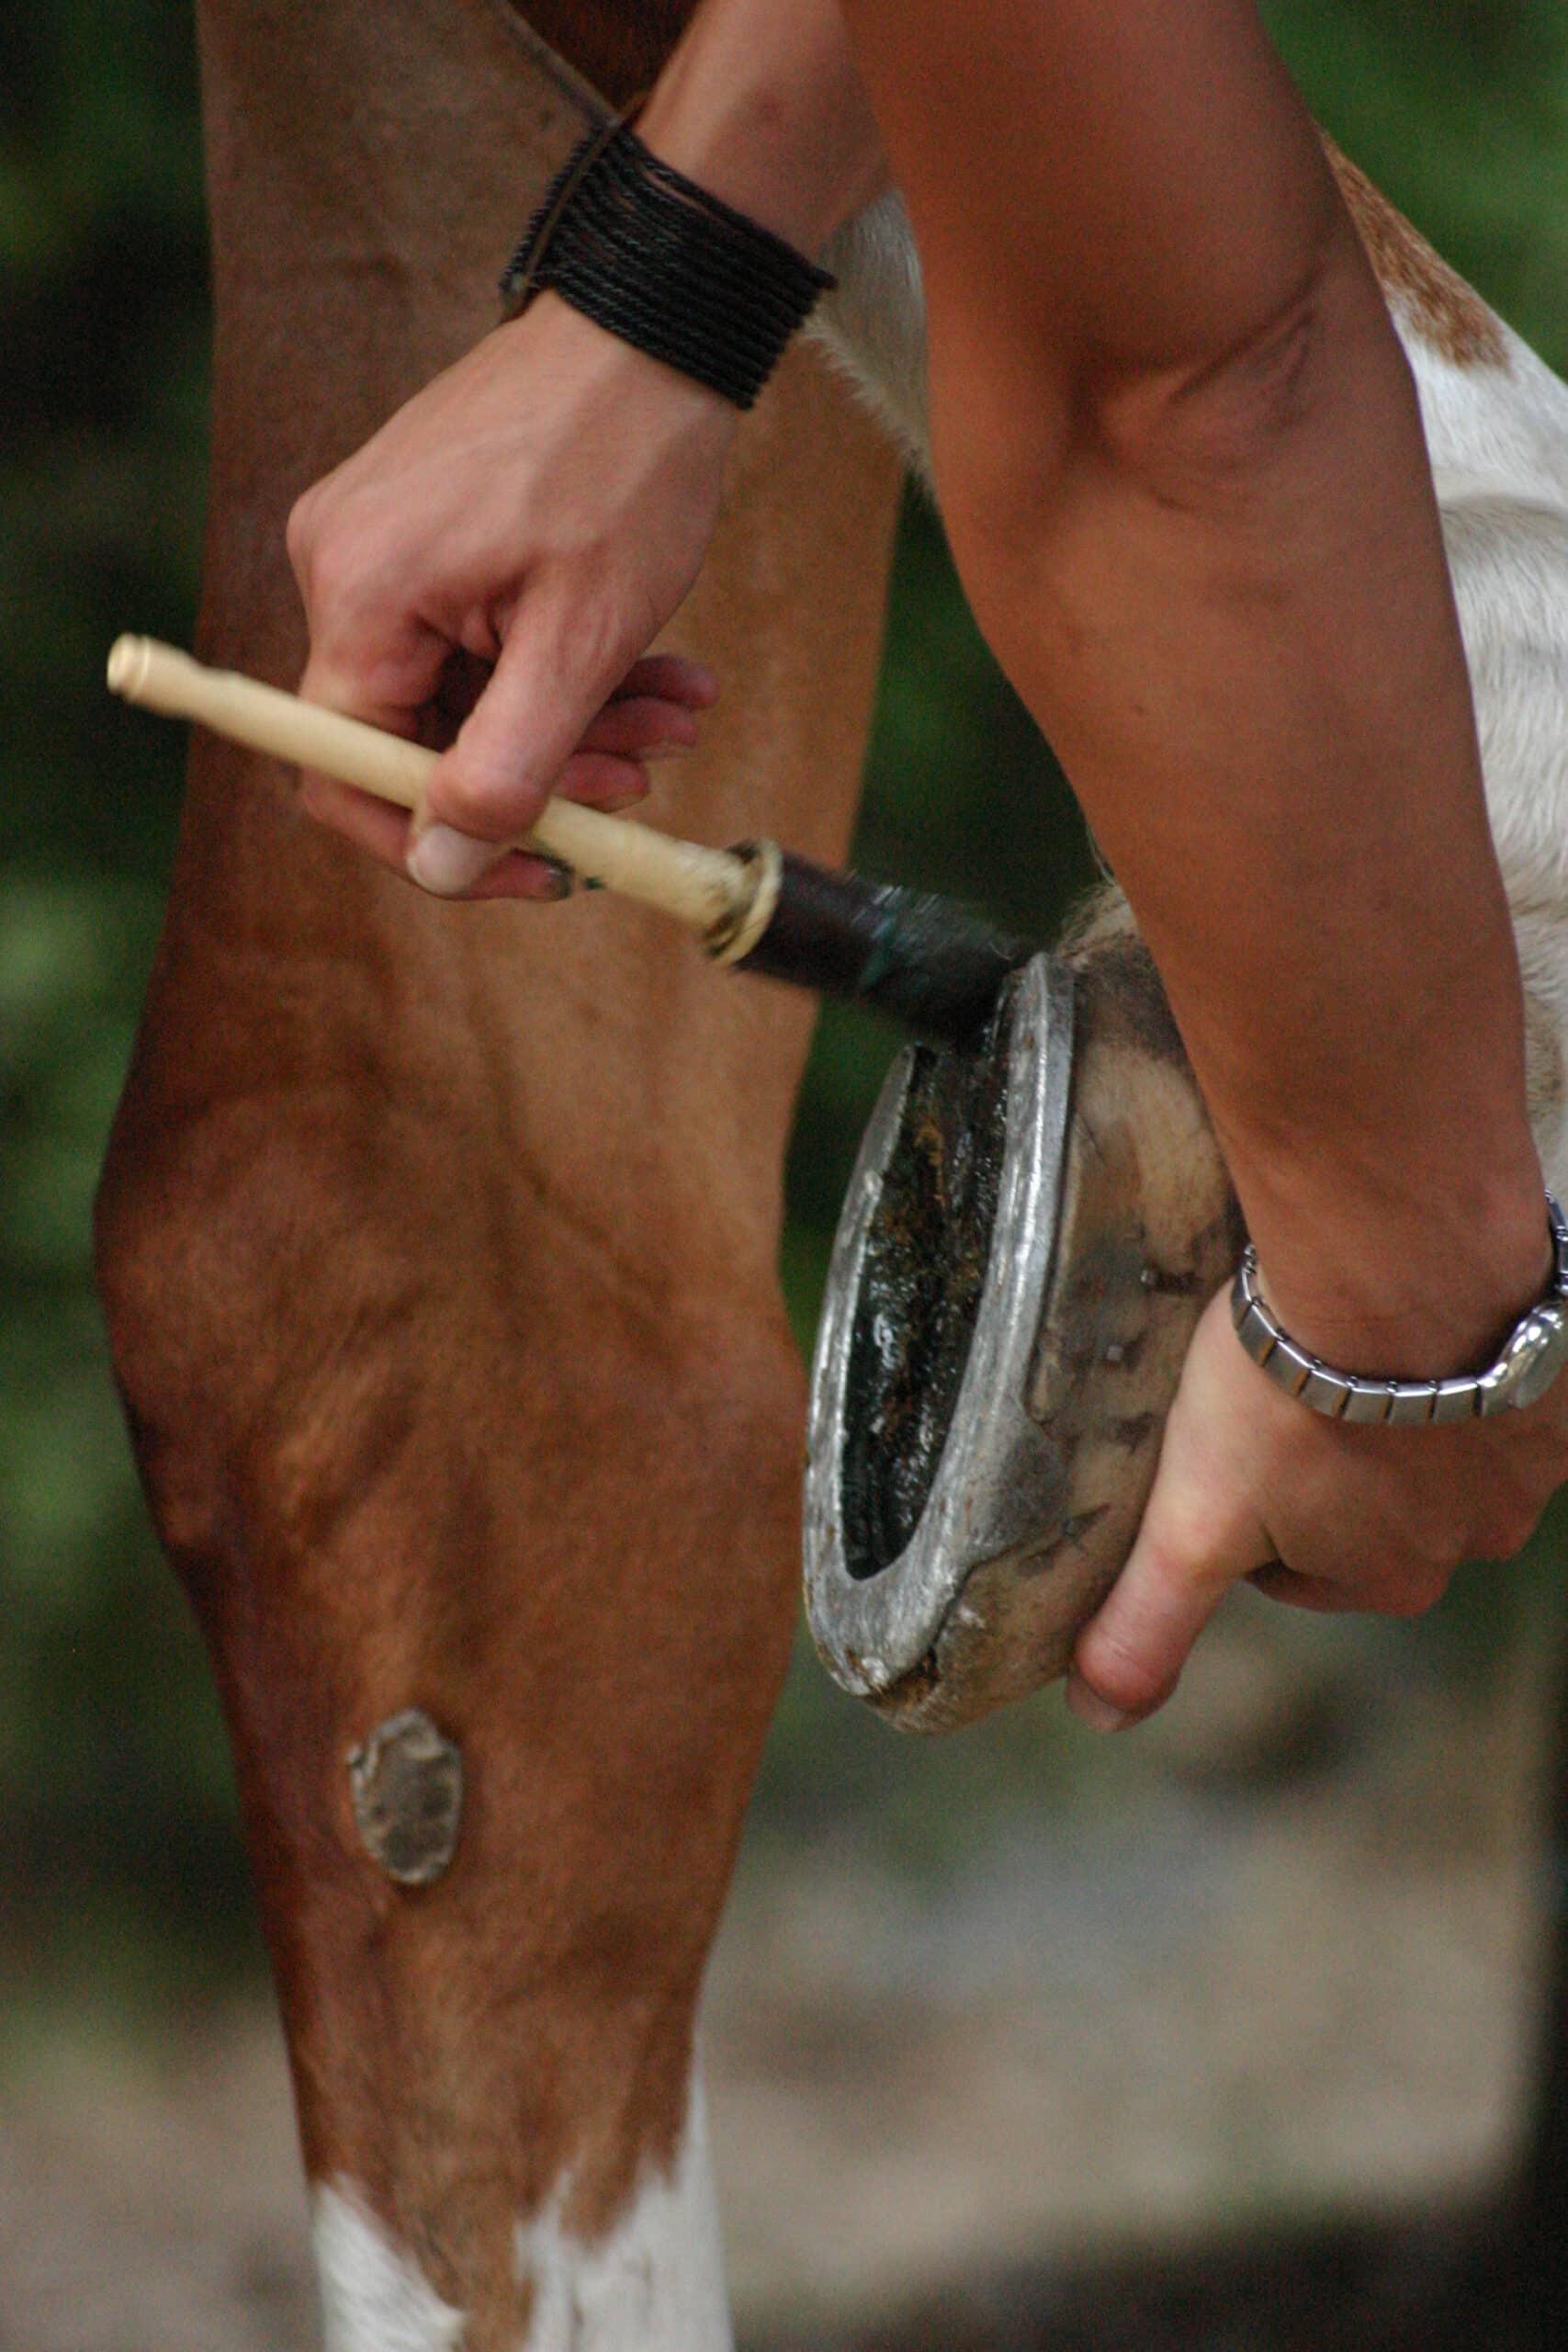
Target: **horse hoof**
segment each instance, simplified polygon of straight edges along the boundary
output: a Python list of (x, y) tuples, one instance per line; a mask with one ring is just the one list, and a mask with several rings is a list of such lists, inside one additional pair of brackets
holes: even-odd
[(863, 1145), (837, 1235), (813, 1372), (805, 1516), (807, 1610), (817, 1645), (834, 1679), (906, 1729), (935, 1732), (971, 1721), (1063, 1673), (1076, 1636), (1126, 1559), (1154, 1475), (1161, 1432), (1190, 1337), (1203, 1306), (1235, 1264), (1240, 1235), (1230, 1186), (1145, 950), (1129, 934), (1090, 952), (1076, 966), (1041, 955), (1009, 981), (988, 1035), (973, 1056), (909, 1047), (890, 1072)]

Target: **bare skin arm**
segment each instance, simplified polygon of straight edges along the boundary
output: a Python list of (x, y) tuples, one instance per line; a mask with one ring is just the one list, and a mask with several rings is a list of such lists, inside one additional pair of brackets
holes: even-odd
[[(994, 0), (963, 26), (935, 0), (852, 0), (851, 10), (921, 236), (931, 312), (933, 440), (944, 514), (978, 617), (1059, 752), (1156, 955), (1280, 1305), (1310, 1287), (1323, 1351), (1374, 1349), (1374, 1361), (1472, 1348), (1546, 1266), (1533, 1152), (1525, 1123), (1518, 985), (1506, 905), (1487, 829), (1469, 691), (1409, 372), (1312, 128), (1244, 0), (1140, 0), (1109, 12), (1086, 0)], [(1426, 1230), (1455, 1272), (1436, 1284), (1428, 1250), (1388, 1259), (1399, 1216)], [(1519, 1226), (1503, 1286), (1465, 1239)], [(942, 152), (931, 140), (930, 88), (944, 91)], [(1010, 74), (1014, 96), (998, 123), (994, 92)]]
[[(942, 0), (852, 0), (847, 12), (876, 120), (873, 129), (831, 0), (709, 0), (644, 119), (657, 152), (808, 248), (846, 214), (881, 171), (878, 130), (913, 209), (929, 284), (936, 476), (959, 564), (983, 627), (1062, 756), (1156, 952), (1261, 1253), (1266, 1295), (1302, 1340), (1354, 1368), (1426, 1376), (1482, 1362), (1546, 1274), (1544, 1214), (1525, 1113), (1518, 974), (1485, 821), (1468, 689), (1411, 386), (1392, 328), (1305, 118), (1246, 0), (996, 0), (956, 13)], [(514, 834), (609, 692), (677, 604), (700, 560), (732, 420), (719, 403), (546, 300), (410, 408), (306, 506), (296, 549), (312, 621), (311, 691), (412, 722), (451, 642), (501, 660), (492, 684), (432, 786), (428, 814), (453, 838)], [(1199, 1329), (1135, 1555), (1079, 1648), (1074, 1702), (1101, 1724), (1146, 1713), (1172, 1686), (1192, 1639), (1229, 1584), (1277, 1559), (1269, 1588), (1308, 1605), (1407, 1609), (1434, 1599), (1461, 1555), (1516, 1548), (1568, 1462), (1568, 1399), (1458, 1431), (1350, 1431), (1316, 1419), (1273, 1389), (1239, 1351), (1219, 1305)], [(441, 532), (427, 522), (376, 575), (363, 546), (422, 505), (406, 495), (410, 462), (472, 557), (456, 599)], [(422, 597), (425, 636), (401, 669), (376, 665)], [(456, 433), (475, 413), (508, 420), (491, 434)], [(391, 859), (405, 844), (389, 831), (367, 843)], [(528, 887), (502, 868), (480, 889)]]
[[(1140, 0), (1109, 12), (1089, 0), (997, 0), (960, 19), (933, 0), (852, 0), (848, 15), (928, 270), (936, 476), (960, 568), (987, 634), (1060, 752), (1159, 964), (1259, 1250), (1266, 1293), (1289, 1328), (1332, 1362), (1423, 1377), (1483, 1363), (1548, 1272), (1540, 1175), (1526, 1119), (1518, 971), (1484, 813), (1469, 691), (1412, 386), (1378, 291), (1306, 119), (1246, 0)], [(1198, 1336), (1138, 1549), (1079, 1652), (1079, 1702), (1093, 1714), (1144, 1712), (1168, 1689), (1195, 1633), (1231, 1580), (1280, 1556), (1296, 1574), (1273, 1587), (1321, 1605), (1419, 1606), (1435, 1596), (1462, 1552), (1514, 1549), (1564, 1466), (1562, 1402), (1451, 1437), (1337, 1430), (1277, 1394), (1240, 1354), (1220, 1303)], [(942, 141), (934, 139), (930, 91), (943, 92)]]

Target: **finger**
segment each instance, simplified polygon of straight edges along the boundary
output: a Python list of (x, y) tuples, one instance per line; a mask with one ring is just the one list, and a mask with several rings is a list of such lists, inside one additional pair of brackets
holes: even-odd
[(1277, 1562), (1253, 1571), (1248, 1580), (1269, 1598), (1284, 1604), (1321, 1613), (1346, 1613), (1355, 1611), (1359, 1603), (1344, 1587), (1321, 1577), (1299, 1573)]
[(1161, 1469), (1131, 1555), (1109, 1596), (1077, 1638), (1066, 1690), (1067, 1703), (1080, 1719), (1096, 1730), (1116, 1729), (1148, 1716), (1172, 1693), (1193, 1644), (1232, 1585), (1271, 1560), (1275, 1550), (1260, 1525), (1224, 1527), (1188, 1473), (1173, 1464)]
[(423, 714), (439, 696), (453, 649), (436, 631), (410, 616), (367, 613), (344, 622), (335, 605), (321, 616), (313, 616), (310, 654), (297, 691), (301, 698), (411, 739), (420, 735)]
[(694, 747), (700, 736), (696, 715), (678, 702), (649, 696), (633, 696), (609, 701), (589, 724), (578, 746), (579, 751), (612, 753), (640, 759), (678, 754)]
[[(312, 773), (303, 778), (299, 803), (305, 813), (367, 854), (403, 879), (410, 822), (405, 812), (361, 791)], [(556, 901), (571, 894), (572, 877), (553, 861), (515, 852), (505, 854), (474, 888), (459, 895), (473, 899), (508, 898), (540, 902)]]
[(576, 888), (576, 878), (570, 869), (553, 860), (514, 851), (505, 853), (464, 896), (470, 903), (500, 899), (524, 899), (536, 903), (556, 902), (570, 897)]
[(568, 762), (557, 786), (558, 796), (610, 814), (632, 806), (648, 797), (650, 783), (645, 771), (636, 759), (610, 757), (595, 752), (579, 752)]
[[(507, 852), (495, 861), (490, 845), (486, 843), (487, 862), (475, 881), (441, 895), (476, 900), (507, 897), (547, 900), (570, 897), (575, 884), (570, 873), (552, 860), (532, 856), (521, 851)], [(568, 762), (558, 786), (559, 795), (608, 814), (621, 811), (646, 798), (650, 786), (645, 771), (635, 761), (580, 753)]]
[(646, 696), (673, 702), (694, 711), (710, 709), (720, 697), (716, 674), (705, 664), (685, 656), (664, 653), (647, 655), (636, 662), (606, 699), (611, 703), (630, 697)]
[(309, 770), (301, 775), (299, 804), (305, 814), (389, 867), (400, 871), (405, 858), (409, 820), (405, 812), (380, 799)]
[[(412, 741), (421, 735), (421, 706), (407, 697), (419, 693), (423, 667), (412, 673), (360, 669), (314, 645), (298, 689), (301, 698)], [(401, 871), (407, 855), (409, 826), (405, 812), (315, 771), (300, 771), (300, 803), (306, 813), (384, 864)], [(439, 667), (431, 673), (431, 684), (439, 680)]]
[(409, 872), (421, 886), (447, 896), (470, 887), (494, 857), (493, 843), (517, 839), (527, 831), (623, 667), (619, 660), (595, 659), (582, 629), (559, 627), (548, 613), (531, 622), (520, 618), (505, 639), (491, 680), (447, 752), (430, 775), (410, 842)]

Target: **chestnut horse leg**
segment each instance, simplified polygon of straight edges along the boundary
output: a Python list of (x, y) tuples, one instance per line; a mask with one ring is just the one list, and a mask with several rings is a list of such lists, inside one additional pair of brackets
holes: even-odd
[[(720, 978), (653, 918), (591, 898), (556, 908), (454, 908), (424, 900), (302, 821), (279, 768), (199, 741), (166, 933), (100, 1201), (100, 1272), (118, 1371), (158, 1523), (201, 1620), (221, 1684), (290, 2052), (334, 2352), (575, 2346), (700, 2352), (728, 2340), (693, 2075), (694, 2011), (794, 1612), (802, 1385), (774, 1283), (781, 1160), (810, 1011), (766, 985)], [(416, 0), (374, 12), (339, 0), (209, 0), (202, 23), (218, 312), (216, 438), (203, 651), (291, 684), (304, 650), (281, 535), (291, 498), (488, 323), (494, 269), (580, 119), (496, 0)], [(843, 853), (866, 723), (896, 487), (891, 462), (809, 354), (795, 354), (741, 441), (719, 545), (671, 639), (716, 665), (728, 691), (702, 752), (659, 778), (658, 816), (718, 843), (763, 824), (821, 857)], [(591, 62), (614, 79), (615, 18), (604, 11)], [(446, 1862), (460, 1761), (461, 1824)]]

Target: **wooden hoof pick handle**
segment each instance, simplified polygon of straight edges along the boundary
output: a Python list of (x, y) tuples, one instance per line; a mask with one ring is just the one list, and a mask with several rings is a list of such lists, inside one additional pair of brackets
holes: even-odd
[[(819, 868), (767, 841), (716, 851), (561, 799), (551, 799), (516, 846), (547, 854), (597, 887), (660, 911), (696, 933), (712, 957), (739, 968), (873, 1006), (922, 1035), (966, 1045), (985, 1028), (1006, 975), (1034, 952), (1032, 945), (999, 934), (949, 900)], [(108, 657), (107, 685), (126, 700), (191, 721), (270, 757), (312, 769), (409, 809), (416, 807), (438, 755), (427, 749), (235, 673), (209, 669), (184, 652), (144, 636), (118, 638)]]

